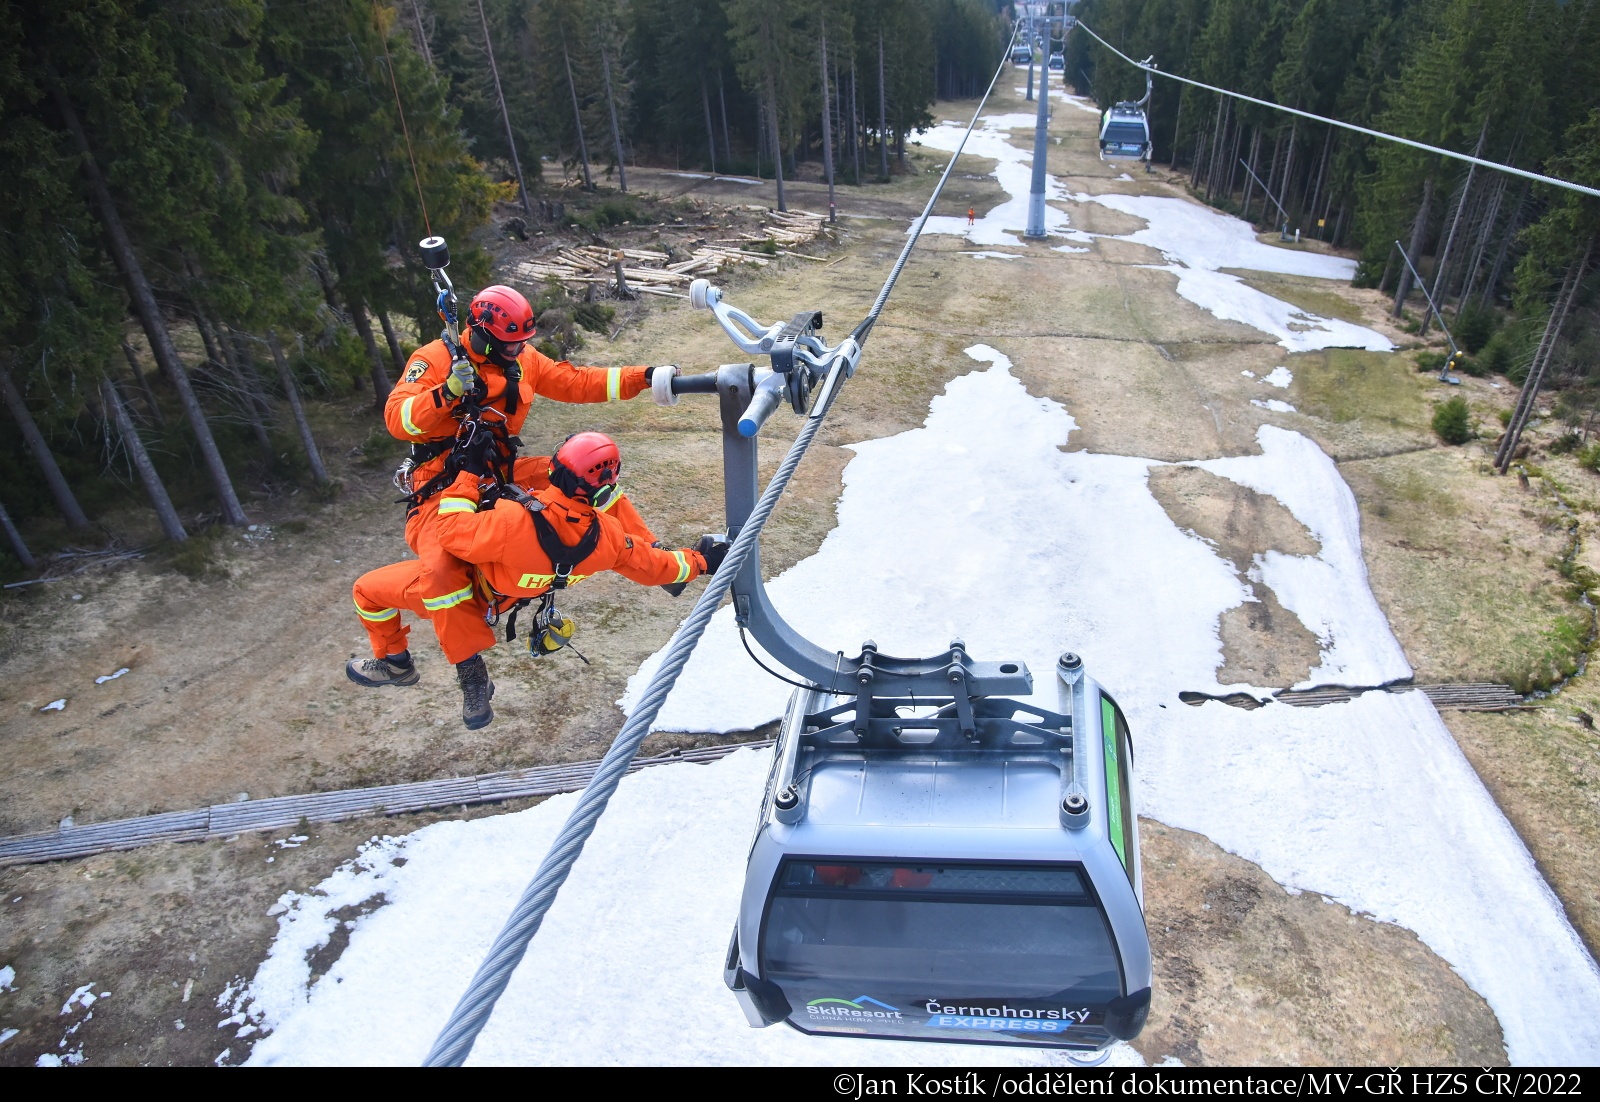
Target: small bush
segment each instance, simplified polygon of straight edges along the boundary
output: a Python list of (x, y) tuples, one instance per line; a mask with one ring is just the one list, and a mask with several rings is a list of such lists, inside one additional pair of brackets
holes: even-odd
[(1532, 642), (1532, 653), (1524, 655), (1517, 665), (1503, 671), (1501, 677), (1519, 693), (1544, 691), (1576, 674), (1581, 659), (1589, 646), (1589, 618), (1562, 614)]
[(568, 212), (567, 219), (570, 223), (592, 230), (643, 221), (643, 216), (634, 201), (627, 197), (608, 197), (586, 211)]
[(573, 320), (582, 328), (594, 333), (605, 333), (616, 316), (615, 307), (597, 303), (581, 303), (573, 309)]
[(1430, 351), (1418, 351), (1415, 356), (1416, 365), (1419, 372), (1432, 372), (1436, 373), (1442, 369), (1448, 357), (1446, 353)]
[(405, 447), (403, 443), (394, 437), (382, 426), (374, 426), (358, 447), (362, 464), (369, 467), (382, 468), (397, 463)]
[(1576, 459), (1579, 465), (1586, 469), (1600, 473), (1600, 441), (1580, 449), (1576, 454)]
[(1563, 434), (1550, 444), (1549, 449), (1550, 453), (1560, 455), (1569, 454), (1579, 449), (1582, 440), (1576, 431), (1569, 431)]
[(1473, 435), (1469, 407), (1465, 399), (1458, 395), (1439, 404), (1435, 410), (1432, 420), (1432, 429), (1446, 444), (1457, 445), (1467, 442)]
[(1509, 427), (1513, 415), (1513, 411), (1509, 409), (1499, 409), (1496, 415), (1502, 427)]
[(1454, 326), (1454, 336), (1468, 353), (1475, 355), (1483, 349), (1492, 337), (1498, 327), (1498, 317), (1492, 309), (1472, 304), (1461, 307)]
[(186, 540), (180, 543), (166, 542), (157, 545), (155, 556), (157, 562), (193, 580), (198, 581), (213, 577), (220, 577), (227, 574), (218, 561), (218, 546), (225, 531), (219, 526), (213, 525), (199, 531), (191, 532)]

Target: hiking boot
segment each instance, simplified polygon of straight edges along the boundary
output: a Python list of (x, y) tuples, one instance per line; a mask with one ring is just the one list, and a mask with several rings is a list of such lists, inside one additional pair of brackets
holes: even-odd
[(416, 685), (420, 678), (420, 673), (408, 656), (403, 664), (394, 660), (396, 656), (383, 659), (351, 659), (346, 667), (347, 676), (354, 683), (369, 687)]
[(494, 715), (490, 702), (494, 693), (494, 686), (490, 678), (482, 655), (475, 656), (456, 665), (457, 678), (463, 692), (463, 721), (468, 730), (476, 730), (486, 726), (492, 721)]

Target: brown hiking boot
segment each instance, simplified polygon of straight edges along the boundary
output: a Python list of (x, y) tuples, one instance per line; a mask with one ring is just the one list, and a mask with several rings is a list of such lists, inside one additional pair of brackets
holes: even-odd
[(357, 684), (369, 687), (396, 686), (407, 686), (415, 684), (420, 680), (420, 673), (412, 661), (402, 665), (389, 659), (353, 659), (347, 663), (346, 672), (349, 679)]
[(490, 702), (494, 693), (494, 688), (482, 656), (477, 655), (456, 665), (457, 678), (463, 692), (463, 721), (468, 730), (476, 730), (486, 726), (493, 720), (494, 714)]

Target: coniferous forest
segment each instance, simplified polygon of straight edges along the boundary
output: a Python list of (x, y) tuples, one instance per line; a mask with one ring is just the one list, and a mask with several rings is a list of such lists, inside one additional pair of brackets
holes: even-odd
[[(215, 523), (245, 523), (237, 471), (312, 489), (327, 483), (306, 407), (361, 390), (380, 403), (411, 346), (438, 328), (415, 246), (425, 229), (453, 241), (457, 282), (474, 287), (489, 274), (488, 256), (469, 244), (499, 203), (518, 203), (530, 223), (562, 218), (556, 188), (624, 189), (629, 164), (781, 177), (830, 154), (840, 186), (869, 188), (903, 170), (906, 144), (939, 99), (980, 94), (1008, 37), (1012, 8), (989, 0), (68, 0), (48, 5), (8, 3), (1, 36), (0, 394), (15, 430), (0, 442), (4, 526), (45, 515), (86, 530), (95, 511), (131, 494), (150, 501), (171, 540), (188, 534), (172, 499)], [(1197, 196), (1266, 226), (1279, 223), (1360, 253), (1360, 282), (1389, 291), (1424, 336), (1432, 325), (1392, 242), (1403, 240), (1477, 371), (1546, 376), (1586, 409), (1600, 348), (1599, 202), (1158, 79), (1150, 112), (1155, 159), (1184, 172)], [(1130, 56), (1153, 55), (1162, 68), (1276, 102), (1593, 185), (1600, 172), (1600, 3), (1580, 0), (1083, 0), (1075, 13)], [(1143, 76), (1078, 32), (1065, 42), (1065, 78), (1104, 105), (1143, 94)], [(0, 549), (6, 571), (27, 558), (16, 537)]]
[[(1531, 372), (1568, 389), (1567, 409), (1591, 411), (1600, 363), (1600, 254), (1600, 201), (1160, 79), (1149, 112), (1155, 160), (1185, 171), (1198, 197), (1264, 225), (1284, 225), (1360, 253), (1359, 283), (1393, 293), (1395, 315), (1407, 312), (1425, 337), (1433, 320), (1394, 242), (1402, 242), (1474, 369), (1523, 381)], [(1205, 83), (1454, 151), (1589, 185), (1600, 183), (1600, 6), (1590, 0), (1083, 0), (1075, 13), (1120, 51)], [(1085, 35), (1073, 34), (1065, 45), (1068, 78), (1103, 104), (1143, 95), (1144, 76)]]

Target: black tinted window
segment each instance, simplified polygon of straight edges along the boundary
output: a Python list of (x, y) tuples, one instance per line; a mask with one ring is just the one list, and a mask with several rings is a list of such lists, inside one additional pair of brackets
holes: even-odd
[(1108, 925), (1086, 888), (1080, 871), (1071, 867), (933, 866), (791, 862), (782, 870), (762, 938), (763, 976), (780, 984), (831, 985), (843, 988), (957, 997), (1043, 999), (1069, 992), (1077, 1002), (1102, 1003), (1120, 995), (1120, 972)]

